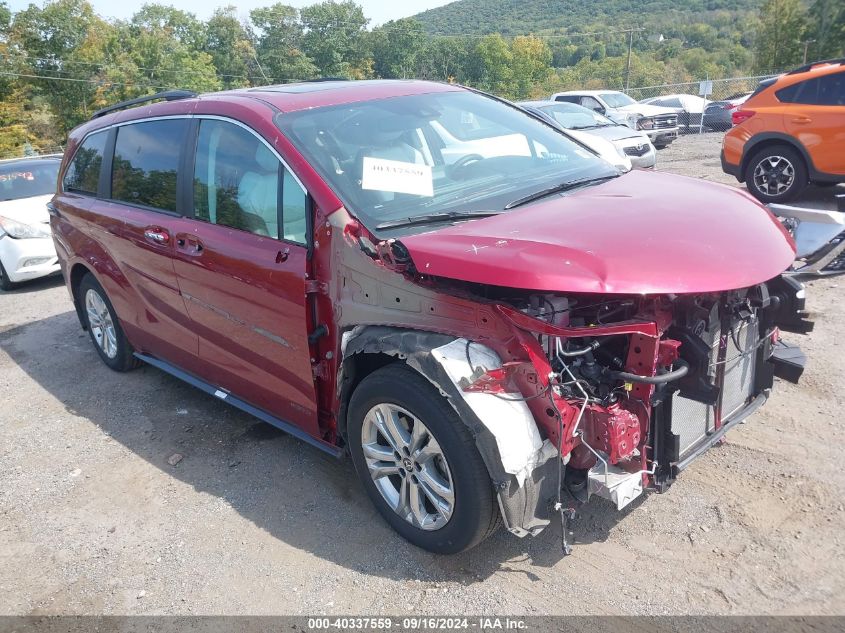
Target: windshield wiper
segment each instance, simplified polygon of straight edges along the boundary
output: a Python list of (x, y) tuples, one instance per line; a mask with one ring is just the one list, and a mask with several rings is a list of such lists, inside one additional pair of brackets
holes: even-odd
[(495, 216), (501, 213), (500, 211), (484, 210), (486, 211), (459, 211), (436, 213), (392, 220), (387, 221), (376, 225), (376, 229), (385, 229), (417, 225), (422, 225), (457, 219), (466, 219)]
[(581, 179), (569, 181), (541, 190), (518, 199), (507, 204), (503, 209), (508, 210), (523, 205), (553, 194), (563, 192), (589, 184), (603, 182), (619, 176), (617, 175)]

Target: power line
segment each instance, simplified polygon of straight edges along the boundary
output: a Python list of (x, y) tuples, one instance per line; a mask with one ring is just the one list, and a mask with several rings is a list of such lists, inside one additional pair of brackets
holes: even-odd
[(173, 86), (156, 86), (149, 84), (144, 84), (121, 82), (117, 82), (106, 80), (85, 79), (42, 75), (35, 74), (7, 72), (1, 71), (0, 76), (5, 76), (21, 78), (25, 78), (44, 79), (58, 81), (66, 81), (80, 83), (96, 84), (104, 87), (115, 86), (122, 86), (144, 88), (153, 88), (161, 90), (165, 90)]
[[(94, 67), (101, 69), (107, 67), (111, 69), (135, 71), (141, 71), (167, 73), (178, 75), (204, 75), (205, 73), (201, 71), (182, 70), (163, 67), (157, 67), (153, 68), (130, 65), (111, 65), (109, 61), (101, 62), (88, 62), (55, 58), (50, 58), (32, 57), (27, 54), (7, 55), (0, 54), (0, 58), (4, 57), (10, 61), (17, 59), (63, 65), (67, 64)], [(261, 79), (266, 81), (267, 77), (258, 76), (227, 74), (221, 74), (214, 72), (215, 76), (222, 78), (236, 78), (251, 80)], [(39, 71), (58, 72), (66, 72), (60, 69), (38, 68)]]

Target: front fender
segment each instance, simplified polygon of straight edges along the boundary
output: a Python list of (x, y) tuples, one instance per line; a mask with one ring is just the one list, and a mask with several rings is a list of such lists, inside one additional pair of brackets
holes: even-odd
[[(344, 332), (342, 344), (342, 360), (338, 382), (342, 406), (339, 422), (343, 434), (346, 426), (346, 404), (351, 394), (352, 362), (357, 354), (383, 354), (402, 361), (425, 377), (451, 405), (472, 434), (497, 494), (505, 523), (511, 532), (520, 536), (539, 533), (549, 522), (551, 502), (556, 496), (557, 469), (563, 465), (556, 458), (557, 452), (549, 442), (542, 440), (533, 417), (525, 402), (518, 399), (505, 399), (483, 393), (466, 393), (460, 386), (461, 379), (471, 377), (475, 371), (463, 358), (467, 340), (443, 334), (383, 326), (363, 326)], [(478, 364), (485, 370), (501, 367), (501, 361), (494, 351), (477, 343), (472, 344), (473, 365)]]

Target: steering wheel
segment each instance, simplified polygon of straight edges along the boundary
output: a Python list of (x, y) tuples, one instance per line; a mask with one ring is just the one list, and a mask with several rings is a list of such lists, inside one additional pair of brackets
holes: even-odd
[(468, 165), (485, 159), (479, 154), (468, 154), (460, 158), (447, 168), (448, 176), (454, 180), (462, 180), (465, 175), (464, 173)]

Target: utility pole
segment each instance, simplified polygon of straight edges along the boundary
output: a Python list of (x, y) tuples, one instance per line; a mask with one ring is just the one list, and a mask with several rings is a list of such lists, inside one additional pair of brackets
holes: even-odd
[(812, 39), (808, 40), (806, 40), (800, 43), (804, 45), (803, 62), (806, 66), (808, 55), (808, 51), (809, 45), (816, 42), (816, 40)]
[(629, 35), (627, 59), (625, 75), (624, 92), (627, 94), (629, 86), (631, 57), (632, 53), (633, 33), (638, 32), (646, 30), (642, 28), (629, 28), (620, 32), (627, 32)]

